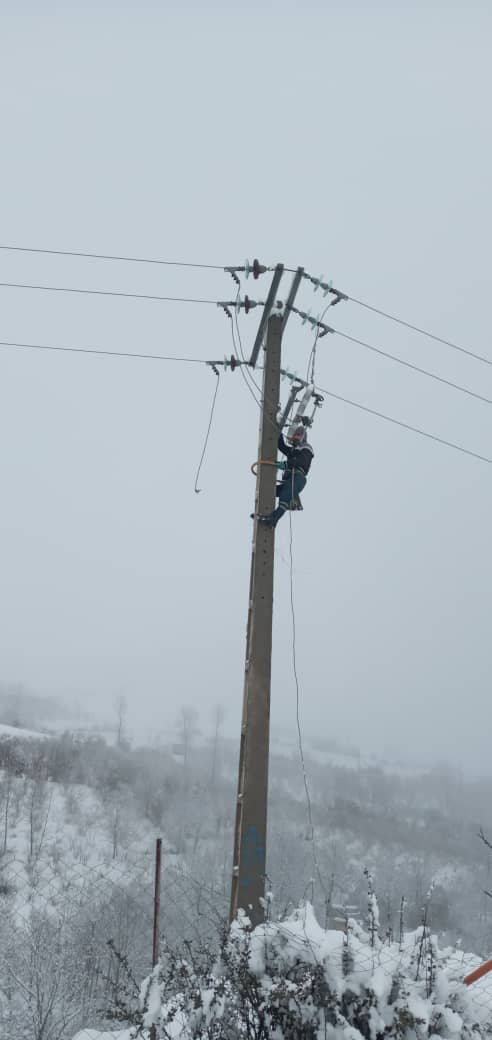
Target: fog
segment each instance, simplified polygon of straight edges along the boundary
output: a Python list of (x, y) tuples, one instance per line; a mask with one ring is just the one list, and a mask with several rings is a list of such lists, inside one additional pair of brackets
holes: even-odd
[[(342, 290), (490, 359), (490, 8), (484, 4), (342, 3), (192, 4), (60, 5), (2, 4), (0, 48), (1, 244), (222, 265), (243, 264), (246, 256), (322, 274)], [(180, 704), (194, 706), (207, 726), (215, 704), (224, 705), (230, 734), (239, 732), (254, 490), (250, 467), (257, 455), (258, 409), (239, 372), (223, 372), (198, 496), (193, 488), (216, 380), (207, 366), (0, 347), (0, 679), (86, 707), (91, 716), (103, 716), (123, 693), (134, 738), (152, 740), (172, 730)], [(327, 396), (310, 435), (316, 456), (303, 497), (304, 513), (292, 516), (295, 606), (301, 718), (305, 730), (394, 756), (446, 759), (470, 769), (488, 769), (490, 704), (491, 466)], [(221, 359), (233, 350), (230, 321), (214, 306), (1, 288), (1, 341)], [(316, 379), (320, 387), (491, 458), (491, 406), (332, 335), (318, 343)], [(125, 263), (0, 250), (0, 281), (216, 300), (233, 300), (236, 286), (223, 271)], [(327, 314), (330, 325), (491, 398), (492, 368), (345, 301)], [(296, 698), (292, 661), (288, 517), (277, 533), (272, 702), (272, 729), (296, 727)], [(305, 376), (314, 335), (293, 316), (284, 343), (284, 364)], [(240, 319), (244, 350), (250, 352), (259, 318), (259, 309)], [(305, 282), (298, 303), (318, 315), (324, 303)], [(242, 285), (253, 299), (265, 300), (269, 275)]]

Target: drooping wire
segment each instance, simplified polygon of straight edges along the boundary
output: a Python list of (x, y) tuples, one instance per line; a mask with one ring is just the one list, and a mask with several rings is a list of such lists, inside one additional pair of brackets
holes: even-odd
[(208, 299), (176, 297), (146, 294), (134, 293), (118, 290), (113, 291), (103, 290), (86, 289), (77, 287), (67, 287), (40, 285), (21, 283), (0, 282), (0, 287), (9, 288), (17, 288), (43, 291), (90, 295), (128, 298), (170, 302), (177, 302), (199, 304), (217, 305), (217, 301)]
[[(234, 355), (239, 355), (244, 364), (239, 366), (242, 378), (257, 407), (261, 410), (261, 390), (253, 378), (252, 383), (260, 395), (260, 399), (258, 399), (243, 368), (248, 368), (248, 364), (243, 351), (241, 339), (238, 326), (237, 325), (238, 341), (236, 343), (235, 321), (230, 311), (226, 311), (226, 316), (230, 319), (231, 325), (231, 332)], [(234, 308), (236, 316), (236, 325), (237, 323), (237, 304), (239, 301), (241, 287), (236, 276), (238, 284)]]
[(224, 265), (198, 263), (147, 258), (131, 256), (120, 256), (68, 250), (47, 249), (41, 248), (16, 246), (0, 244), (0, 250), (5, 251), (12, 251), (24, 253), (78, 257), (114, 261), (118, 261), (180, 267), (202, 269), (209, 269), (224, 270)]
[[(235, 353), (239, 353), (244, 363), (245, 372), (241, 365), (241, 373), (246, 386), (257, 406), (260, 410), (262, 409), (263, 391), (252, 375), (247, 361), (244, 354), (237, 315), (238, 308), (237, 306), (240, 296), (240, 290), (241, 286), (239, 281), (236, 298), (235, 315), (235, 320), (236, 332), (238, 340), (238, 348), (236, 345), (236, 338), (234, 330), (234, 320), (231, 321), (232, 339)], [(272, 420), (269, 415), (265, 414), (265, 418), (275, 429), (278, 434), (280, 432), (277, 423)], [(272, 403), (270, 399), (266, 398), (267, 403), (271, 405)], [(256, 395), (255, 389), (259, 395), (259, 400)]]
[(463, 446), (450, 441), (411, 425), (365, 405), (347, 398), (332, 391), (318, 387), (319, 392), (368, 413), (385, 420), (426, 438), (451, 448), (462, 453), (487, 463), (492, 464), (492, 458), (486, 457)]
[[(194, 364), (209, 364), (206, 360), (201, 358), (168, 356), (146, 353), (128, 352), (85, 347), (59, 346), (44, 344), (24, 343), (8, 341), (0, 341), (0, 347), (19, 349), (47, 351), (58, 353), (65, 353), (95, 355), (110, 357), (127, 358)], [(492, 459), (466, 448), (462, 446), (404, 422), (398, 419), (321, 387), (316, 387), (320, 392), (335, 399), (399, 426), (412, 432), (482, 461), (492, 464)], [(247, 381), (247, 387), (254, 400), (257, 407), (261, 408), (261, 403), (256, 397)]]
[(202, 489), (198, 487), (198, 481), (201, 469), (206, 451), (212, 425), (214, 412), (220, 380), (220, 374), (218, 369), (213, 365), (213, 370), (217, 380), (212, 400), (211, 409), (207, 428), (202, 451), (195, 479), (194, 491), (198, 494)]
[(308, 361), (306, 380), (309, 383), (314, 384), (315, 380), (315, 370), (317, 345), (321, 330), (321, 324), (329, 308), (334, 304), (330, 301), (326, 306), (322, 313), (316, 326), (316, 329), (314, 341)]
[[(240, 355), (245, 365), (247, 364), (243, 348), (239, 324), (238, 310), (239, 312), (238, 304), (240, 299), (241, 283), (238, 279), (238, 286), (234, 311), (234, 319), (238, 342)], [(260, 395), (261, 398), (262, 391), (260, 387), (257, 383), (247, 365), (247, 370), (245, 374), (249, 379), (256, 390)]]
[[(324, 882), (319, 863), (318, 857), (311, 797), (304, 753), (300, 714), (300, 688), (297, 667), (296, 636), (296, 621), (294, 599), (293, 564), (293, 543), (292, 510), (289, 510), (289, 543), (290, 565), (290, 600), (292, 624), (292, 650), (293, 670), (296, 692), (296, 717), (298, 745), (305, 792), (312, 846), (314, 867), (324, 895), (326, 907), (330, 899), (329, 894)], [(292, 473), (292, 482), (291, 503), (294, 497), (294, 473)]]

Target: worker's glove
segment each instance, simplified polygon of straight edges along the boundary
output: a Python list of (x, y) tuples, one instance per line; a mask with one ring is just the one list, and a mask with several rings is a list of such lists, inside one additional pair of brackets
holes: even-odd
[(287, 463), (284, 461), (281, 461), (277, 462), (277, 467), (278, 469), (283, 471), (286, 469)]

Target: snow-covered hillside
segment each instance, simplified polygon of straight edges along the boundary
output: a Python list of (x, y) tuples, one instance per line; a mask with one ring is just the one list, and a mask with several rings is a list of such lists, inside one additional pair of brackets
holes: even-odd
[(41, 739), (47, 735), (41, 731), (31, 730), (0, 723), (0, 739), (17, 739), (21, 740), (36, 739)]
[[(185, 754), (175, 755), (170, 747), (132, 749), (125, 743), (110, 747), (101, 737), (66, 733), (59, 737), (29, 731), (29, 738), (10, 725), (0, 736), (0, 910), (4, 926), (0, 933), (0, 1038), (15, 1032), (27, 1015), (39, 1022), (40, 1009), (33, 1001), (29, 978), (53, 1009), (42, 1040), (70, 1040), (79, 1025), (96, 1030), (109, 1029), (125, 1002), (137, 1008), (139, 983), (151, 967), (155, 838), (163, 837), (161, 934), (181, 958), (191, 949), (217, 953), (229, 902), (235, 785), (236, 748), (223, 739), (189, 741)], [(443, 942), (462, 940), (462, 947), (486, 958), (492, 946), (492, 916), (483, 889), (488, 888), (489, 851), (477, 836), (479, 821), (490, 834), (491, 789), (486, 782), (467, 784), (461, 776), (445, 770), (393, 774), (364, 760), (345, 762), (332, 747), (322, 759), (306, 751), (316, 844), (316, 862), (307, 818), (304, 785), (298, 757), (284, 746), (271, 754), (268, 871), (276, 917), (310, 897), (320, 921), (329, 925), (349, 912), (363, 923), (367, 912), (367, 885), (363, 867), (370, 869), (381, 904), (377, 934), (390, 943), (399, 930), (415, 934), (430, 889), (429, 924)]]

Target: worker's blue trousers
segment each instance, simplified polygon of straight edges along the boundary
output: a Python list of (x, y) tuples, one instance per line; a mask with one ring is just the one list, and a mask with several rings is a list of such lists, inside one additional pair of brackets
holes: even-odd
[(304, 489), (306, 482), (306, 476), (299, 470), (289, 471), (284, 477), (279, 487), (278, 493), (279, 503), (279, 507), (282, 506), (284, 511), (288, 509), (292, 500)]
[(306, 483), (306, 476), (299, 470), (293, 471), (287, 471), (281, 483), (278, 488), (277, 494), (279, 501), (279, 506), (268, 516), (269, 525), (274, 527), (289, 508), (293, 499), (302, 491)]

